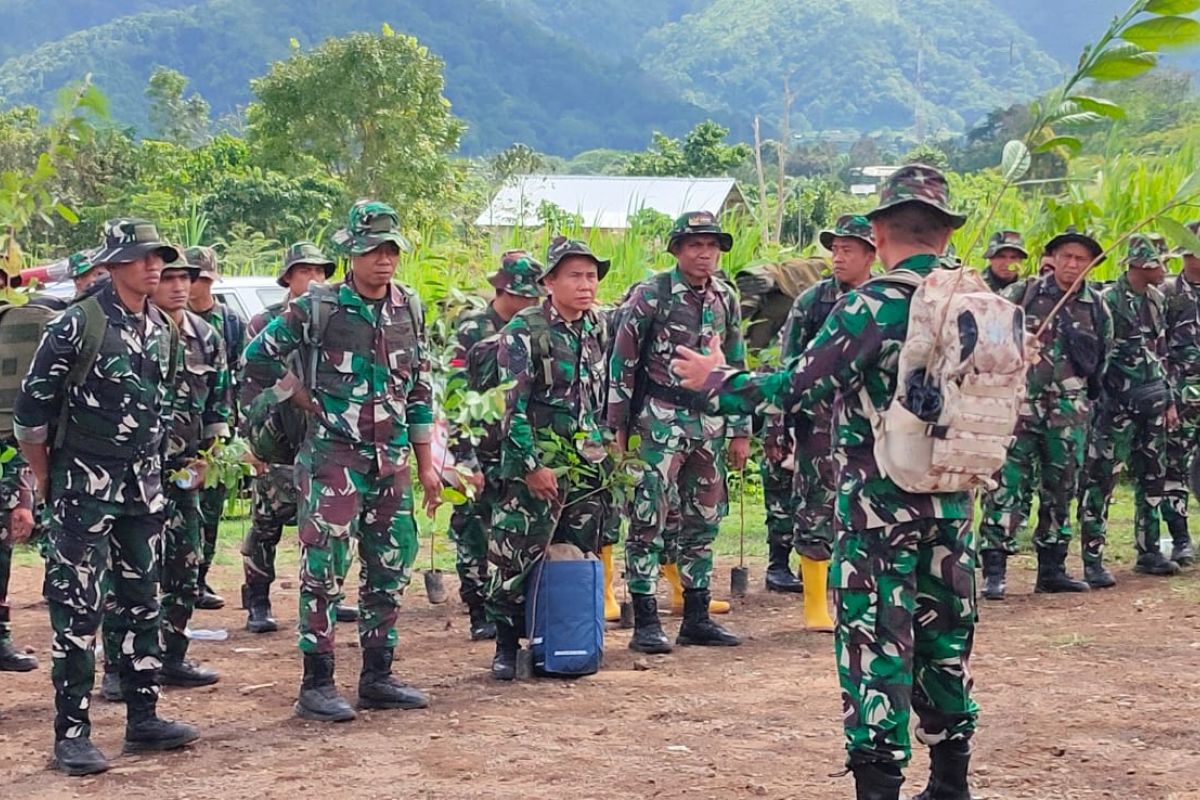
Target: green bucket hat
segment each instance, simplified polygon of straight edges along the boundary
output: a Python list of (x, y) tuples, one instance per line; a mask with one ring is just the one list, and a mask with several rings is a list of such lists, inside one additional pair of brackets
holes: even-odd
[(129, 263), (152, 253), (158, 253), (165, 263), (175, 262), (180, 256), (178, 249), (162, 240), (154, 224), (146, 220), (130, 218), (118, 218), (106, 222), (103, 229), (101, 244), (92, 254), (90, 259), (93, 266), (122, 264)]
[(166, 275), (168, 272), (179, 271), (187, 273), (190, 281), (194, 282), (199, 279), (203, 269), (200, 265), (192, 263), (185, 257), (164, 266), (161, 274)]
[(1012, 230), (1002, 230), (995, 233), (990, 237), (987, 249), (984, 254), (984, 259), (990, 259), (994, 257), (1002, 250), (1008, 249), (1017, 251), (1026, 259), (1029, 255), (1022, 234)]
[(831, 250), (835, 238), (852, 238), (857, 239), (865, 243), (873, 249), (876, 247), (872, 227), (868, 219), (864, 215), (850, 214), (839, 216), (832, 230), (822, 230), (819, 235), (819, 241), (826, 250)]
[[(1092, 254), (1093, 260), (1100, 257), (1104, 254), (1104, 249), (1098, 241), (1086, 232), (1081, 232), (1073, 225), (1049, 241), (1043, 250), (1047, 254), (1053, 255), (1058, 248), (1065, 244), (1072, 243), (1078, 243), (1084, 245)], [(1102, 263), (1106, 258), (1101, 258), (1098, 263)]]
[(298, 264), (310, 265), (323, 267), (325, 278), (329, 279), (336, 270), (336, 262), (326, 256), (322, 250), (315, 244), (307, 241), (293, 243), (286, 251), (281, 269), (277, 275), (276, 282), (279, 286), (287, 288), (286, 277), (291, 268)]
[(1165, 268), (1167, 260), (1171, 255), (1165, 238), (1158, 234), (1148, 233), (1132, 235), (1129, 240), (1127, 254), (1122, 262), (1126, 266), (1146, 269)]
[(722, 230), (716, 217), (713, 213), (706, 211), (686, 212), (676, 219), (669, 234), (667, 250), (672, 253), (676, 243), (691, 235), (717, 235), (721, 251), (728, 252), (732, 249), (733, 239), (731, 234)]
[(543, 265), (525, 250), (512, 250), (503, 254), (500, 268), (487, 279), (494, 288), (519, 297), (536, 298), (545, 294), (540, 282), (543, 275)]
[(558, 236), (551, 243), (548, 249), (547, 264), (544, 271), (539, 279), (540, 283), (566, 258), (573, 255), (583, 256), (591, 260), (597, 265), (598, 273), (598, 279), (602, 280), (608, 272), (611, 264), (610, 260), (599, 258), (592, 252), (586, 243), (578, 240), (573, 240), (563, 236)]
[(943, 213), (948, 217), (953, 228), (960, 228), (966, 221), (966, 215), (954, 210), (951, 205), (949, 188), (945, 176), (935, 168), (920, 164), (912, 164), (901, 167), (886, 180), (880, 191), (879, 205), (865, 216), (871, 221), (887, 210), (909, 203), (918, 203)]
[(68, 258), (67, 277), (70, 279), (80, 278), (92, 270), (95, 266), (92, 260), (93, 251), (80, 251), (71, 254)]
[(384, 202), (361, 200), (353, 205), (349, 212), (347, 227), (335, 233), (332, 238), (335, 248), (344, 254), (355, 256), (366, 254), (389, 242), (394, 243), (403, 253), (411, 250), (410, 243), (400, 234), (398, 215), (394, 208)]
[(212, 247), (202, 246), (188, 247), (182, 256), (187, 262), (199, 268), (200, 272), (199, 277), (211, 281), (219, 280), (220, 276), (216, 251)]

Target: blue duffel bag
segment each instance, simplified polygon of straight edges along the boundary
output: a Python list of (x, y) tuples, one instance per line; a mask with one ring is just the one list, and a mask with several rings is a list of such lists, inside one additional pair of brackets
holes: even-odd
[(526, 601), (526, 622), (534, 670), (540, 674), (558, 676), (575, 676), (592, 674), (598, 671), (602, 662), (605, 624), (603, 594), (603, 568), (601, 562), (592, 558), (581, 560), (553, 560), (544, 557), (531, 574), (531, 589)]

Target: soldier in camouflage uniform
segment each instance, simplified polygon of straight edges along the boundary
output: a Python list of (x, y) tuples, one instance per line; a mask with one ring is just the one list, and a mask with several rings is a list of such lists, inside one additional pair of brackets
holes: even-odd
[(494, 568), (486, 586), (486, 614), (497, 626), (496, 649), (491, 668), (493, 678), (506, 681), (515, 678), (517, 653), (523, 625), (528, 576), (552, 543), (567, 542), (586, 552), (596, 552), (611, 504), (611, 493), (601, 488), (612, 466), (601, 425), (604, 401), (606, 333), (603, 317), (593, 308), (598, 284), (609, 271), (610, 262), (595, 256), (585, 243), (558, 236), (549, 247), (543, 282), (550, 296), (544, 303), (519, 311), (501, 331), (498, 356), (500, 382), (513, 384), (507, 393), (500, 466), (505, 485), (493, 517), (488, 559)]
[[(468, 431), (456, 431), (452, 433), (451, 452), (457, 464), (471, 469), (478, 478), (475, 498), (455, 508), (450, 523), (450, 534), (456, 545), (456, 568), (460, 582), (460, 599), (468, 607), (470, 618), (470, 638), (475, 641), (496, 638), (495, 624), (487, 619), (484, 603), (487, 579), (488, 537), (495, 508), (503, 493), (500, 470), (502, 433), (500, 423), (486, 425), (479, 441), (474, 444)], [(544, 292), (541, 286), (542, 265), (526, 251), (514, 250), (504, 254), (498, 271), (488, 278), (495, 291), (495, 297), (485, 308), (465, 312), (458, 321), (454, 365), (462, 369), (462, 377), (474, 391), (489, 389), (480, 382), (484, 373), (498, 374), (498, 333), (520, 311), (538, 303)], [(488, 344), (472, 352), (476, 345), (486, 340)]]
[[(205, 465), (199, 451), (209, 448), (218, 438), (229, 435), (230, 381), (221, 339), (201, 317), (185, 309), (192, 284), (197, 278), (200, 267), (179, 261), (164, 267), (151, 301), (175, 323), (183, 351), (176, 371), (172, 405), (171, 426), (167, 434), (164, 467), (164, 489), (166, 508), (160, 583), (162, 663), (159, 681), (165, 685), (192, 687), (214, 684), (220, 679), (218, 673), (187, 659), (189, 640), (186, 632), (196, 601), (201, 557), (200, 488), (204, 484)], [(120, 624), (108, 614), (104, 623), (105, 657), (104, 689), (119, 681)]]
[[(836, 495), (836, 467), (833, 456), (833, 402), (831, 398), (811, 405), (796, 415), (772, 415), (772, 427), (786, 427), (794, 440), (794, 498), (793, 536), (772, 548), (772, 560), (780, 559), (785, 567), (791, 546), (799, 553), (805, 588), (805, 620), (809, 630), (833, 631), (833, 621), (828, 613), (827, 578), (833, 543), (833, 511)], [(834, 229), (820, 232), (820, 243), (833, 254), (834, 273), (797, 297), (783, 333), (782, 352), (785, 363), (799, 356), (814, 339), (840, 298), (869, 280), (875, 257), (875, 245), (870, 221), (859, 215), (844, 215), (837, 220)]]
[[(976, 727), (977, 707), (971, 697), (970, 659), (976, 616), (974, 601), (974, 545), (970, 525), (972, 499), (969, 493), (917, 494), (904, 492), (880, 471), (874, 457), (873, 409), (887, 408), (895, 392), (899, 352), (907, 336), (912, 288), (877, 277), (850, 294), (836, 307), (808, 348), (781, 373), (756, 377), (720, 364), (721, 353), (702, 356), (685, 348), (673, 366), (689, 388), (706, 390), (722, 413), (742, 414), (765, 403), (776, 411), (791, 412), (840, 392), (836, 421), (836, 448), (839, 473), (833, 576), (838, 606), (836, 644), (850, 770), (854, 771), (860, 799), (897, 800), (903, 779), (901, 768), (910, 759), (909, 708), (918, 714), (917, 738), (932, 747), (930, 785), (916, 800), (970, 797), (967, 781), (971, 737)], [(931, 167), (912, 165), (899, 169), (882, 187), (879, 207), (869, 214), (880, 259), (889, 270), (906, 269), (927, 276), (937, 265), (953, 230), (966, 219), (950, 210), (946, 179)]]
[(10, 622), (11, 608), (8, 601), (8, 590), (14, 545), (28, 540), (34, 529), (34, 497), (32, 476), (14, 441), (0, 439), (0, 671), (27, 672), (38, 667), (37, 659), (25, 653), (13, 643)]
[[(1035, 591), (1050, 593), (1087, 591), (1087, 583), (1073, 579), (1064, 569), (1070, 537), (1070, 503), (1074, 496), (1085, 457), (1091, 404), (1098, 397), (1107, 355), (1112, 348), (1112, 321), (1098, 291), (1084, 282), (1041, 334), (1041, 359), (1029, 368), (1023, 410), (996, 489), (982, 497), (981, 550), (985, 599), (1005, 599), (1007, 556), (1017, 553), (1017, 534), (1028, 518), (1035, 490), (1039, 497), (1039, 514), (1033, 540), (1039, 562)], [(1104, 251), (1095, 239), (1072, 228), (1053, 238), (1046, 249), (1056, 258), (1056, 270), (1051, 276), (1031, 278), (1010, 286), (1003, 295), (1025, 309), (1027, 331), (1034, 334), (1076, 280)]]
[[(278, 626), (272, 615), (270, 588), (275, 579), (275, 563), (277, 547), (282, 537), (284, 525), (296, 525), (297, 497), (293, 464), (271, 464), (258, 467), (252, 486), (252, 522), (241, 548), (244, 575), (243, 604), (248, 613), (246, 629), (254, 634), (278, 631)], [(254, 338), (274, 319), (282, 314), (290, 302), (303, 295), (312, 283), (329, 280), (336, 269), (336, 262), (328, 257), (314, 243), (301, 241), (288, 248), (275, 282), (288, 291), (281, 301), (265, 308), (250, 320), (247, 336)], [(302, 414), (297, 408), (288, 406), (280, 408), (280, 413)]]
[[(1165, 459), (1165, 502), (1162, 507), (1162, 513), (1173, 542), (1171, 560), (1183, 567), (1195, 564), (1195, 554), (1188, 526), (1188, 502), (1189, 470), (1200, 446), (1200, 254), (1187, 252), (1183, 256), (1182, 273), (1168, 281), (1165, 287), (1168, 347), (1167, 369), (1178, 411), (1178, 426), (1168, 432)], [(1194, 222), (1189, 226), (1194, 233), (1200, 229), (1200, 222)]]
[[(223, 340), (230, 373), (235, 379), (242, 371), (242, 356), (246, 343), (246, 323), (238, 312), (217, 301), (212, 292), (212, 284), (220, 279), (217, 255), (211, 247), (193, 247), (186, 250), (187, 261), (200, 267), (200, 278), (193, 283), (188, 309), (207, 321)], [(203, 536), (203, 549), (196, 608), (204, 610), (221, 609), (225, 600), (214, 592), (206, 579), (214, 558), (220, 522), (229, 488), (223, 484), (201, 490), (200, 502)], [(233, 419), (236, 424), (236, 408)]]
[[(384, 203), (363, 200), (351, 207), (347, 227), (334, 235), (334, 244), (349, 257), (350, 269), (343, 284), (314, 285), (261, 331), (247, 347), (243, 397), (258, 396), (256, 404), (290, 401), (310, 414), (309, 432), (296, 460), (300, 551), (299, 646), (303, 656), (304, 676), (296, 711), (302, 717), (322, 722), (354, 719), (354, 709), (338, 695), (334, 682), (334, 604), (340, 599), (351, 543), (357, 541), (361, 564), (358, 631), (363, 660), (358, 689), (359, 708), (406, 709), (426, 707), (427, 695), (396, 680), (392, 673), (398, 609), (418, 547), (409, 457), (413, 453), (429, 511), (440, 502), (441, 479), (431, 454), (433, 414), (429, 355), (421, 303), (413, 291), (392, 281), (405, 240), (399, 232), (397, 213)], [(304, 378), (287, 369), (292, 353), (302, 354)]]
[(1166, 245), (1161, 236), (1140, 233), (1130, 237), (1125, 273), (1102, 294), (1114, 326), (1114, 348), (1108, 361), (1101, 394), (1092, 427), (1078, 512), (1086, 580), (1094, 588), (1105, 588), (1116, 583), (1103, 563), (1108, 511), (1120, 464), (1125, 463), (1135, 484), (1135, 540), (1138, 555), (1134, 570), (1145, 574), (1170, 575), (1177, 573), (1180, 565), (1164, 557), (1159, 549), (1160, 513), (1165, 493), (1164, 455), (1167, 427), (1174, 427), (1178, 419), (1173, 392), (1167, 380), (1167, 337), (1165, 298), (1158, 286), (1165, 278)]
[(726, 476), (726, 438), (731, 440), (728, 457), (734, 469), (742, 469), (747, 458), (751, 420), (748, 413), (727, 421), (705, 412), (702, 396), (680, 388), (678, 378), (670, 371), (670, 360), (680, 344), (700, 348), (717, 341), (729, 362), (744, 367), (745, 352), (737, 301), (729, 285), (717, 277), (721, 253), (732, 249), (732, 236), (722, 230), (712, 213), (698, 212), (682, 215), (674, 224), (667, 247), (677, 266), (642, 283), (633, 294), (628, 314), (614, 334), (606, 421), (624, 450), (631, 431), (640, 437), (639, 455), (651, 467), (634, 489), (626, 548), (626, 576), (634, 607), (636, 629), (629, 648), (646, 653), (670, 652), (671, 646), (659, 622), (655, 593), (663, 551), (670, 486), (678, 487), (680, 515), (677, 563), (684, 587), (684, 617), (677, 644), (733, 646), (741, 640), (711, 620), (709, 608), (713, 557), (711, 545), (728, 510)]
[[(44, 590), (54, 633), (52, 677), (56, 692), (55, 767), (70, 774), (88, 774), (108, 769), (108, 761), (90, 741), (90, 697), (95, 671), (93, 646), (103, 607), (113, 612), (111, 622), (119, 644), (121, 677), (127, 707), (126, 750), (172, 750), (199, 738), (194, 726), (158, 719), (159, 609), (157, 580), (165, 503), (162, 471), (165, 434), (171, 423), (171, 389), (168, 378), (178, 365), (177, 337), (168, 318), (147, 303), (164, 263), (176, 261), (179, 252), (160, 241), (152, 223), (124, 218), (106, 223), (102, 247), (92, 261), (109, 269), (112, 279), (93, 285), (82, 298), (47, 327), (15, 405), (13, 426), (40, 493), (51, 507)], [(87, 335), (99, 321), (104, 332), (94, 341)]]
[(986, 284), (995, 292), (1000, 293), (1017, 282), (1020, 276), (1020, 268), (1029, 255), (1021, 233), (1013, 230), (1002, 230), (993, 234), (983, 257), (990, 263), (983, 271), (982, 276)]

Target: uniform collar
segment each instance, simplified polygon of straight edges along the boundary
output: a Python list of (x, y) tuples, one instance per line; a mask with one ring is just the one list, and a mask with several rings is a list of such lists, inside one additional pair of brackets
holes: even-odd
[(543, 305), (543, 313), (550, 324), (560, 324), (569, 328), (579, 326), (586, 331), (592, 329), (597, 324), (598, 316), (594, 308), (586, 311), (580, 319), (573, 322), (566, 320), (554, 305), (551, 298), (547, 297)]
[[(366, 298), (359, 293), (353, 284), (353, 273), (350, 273), (339, 287), (338, 292), (339, 303), (345, 306), (364, 309), (369, 305), (373, 305), (376, 300)], [(389, 282), (388, 292), (383, 299), (392, 307), (401, 307), (405, 301), (404, 295), (394, 282)]]
[(924, 276), (928, 275), (939, 265), (940, 257), (934, 254), (916, 254), (908, 257), (895, 266), (892, 271), (899, 269), (904, 269), (912, 271)]
[(671, 275), (671, 294), (693, 293), (702, 295), (712, 288), (714, 280), (711, 276), (706, 285), (701, 288), (696, 288), (691, 285), (682, 274), (681, 270), (677, 264), (673, 269)]

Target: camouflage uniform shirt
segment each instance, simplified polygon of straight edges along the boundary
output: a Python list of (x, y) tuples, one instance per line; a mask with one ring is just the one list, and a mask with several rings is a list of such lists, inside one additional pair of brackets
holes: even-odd
[[(473, 346), (499, 332), (507, 324), (496, 311), (490, 303), (486, 308), (468, 310), (459, 317), (456, 333), (456, 345), (452, 365), (463, 370), (457, 375), (466, 381), (467, 354)], [(483, 424), (483, 436), (477, 444), (471, 442), (471, 437), (464, 432), (452, 431), (450, 451), (457, 463), (469, 467), (477, 467), (482, 464), (495, 465), (500, 461), (501, 424)]]
[[(842, 397), (834, 423), (839, 472), (837, 514), (839, 528), (864, 530), (924, 519), (970, 519), (971, 493), (915, 494), (904, 492), (880, 472), (874, 457), (874, 436), (871, 421), (875, 409), (882, 410), (891, 402), (896, 390), (899, 353), (907, 335), (911, 290), (876, 278), (846, 295), (801, 356), (790, 361), (782, 372), (756, 377), (732, 367), (721, 368), (709, 377), (705, 387), (722, 413), (748, 413), (763, 405), (771, 412), (799, 413), (802, 403), (826, 400), (839, 391)], [(939, 263), (936, 255), (913, 256), (896, 266), (927, 276)]]
[(173, 424), (168, 434), (166, 455), (168, 466), (179, 467), (195, 458), (203, 442), (229, 436), (230, 402), (230, 379), (221, 338), (199, 315), (184, 310), (183, 323), (179, 326), (183, 355), (177, 376), (173, 407)]
[(1150, 285), (1142, 296), (1133, 291), (1127, 274), (1122, 274), (1102, 295), (1113, 320), (1114, 349), (1105, 374), (1105, 390), (1118, 399), (1126, 390), (1167, 378), (1166, 302), (1163, 293), (1156, 287)]
[(1178, 275), (1168, 281), (1165, 287), (1167, 335), (1167, 366), (1174, 395), (1178, 399), (1194, 403), (1200, 400), (1200, 287), (1190, 281), (1183, 275)]

